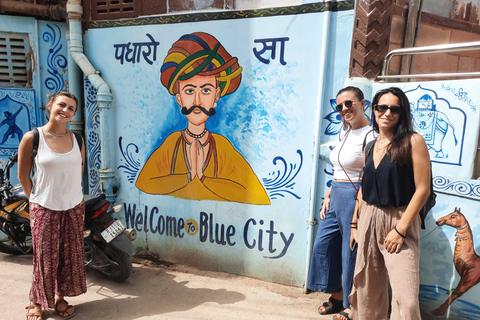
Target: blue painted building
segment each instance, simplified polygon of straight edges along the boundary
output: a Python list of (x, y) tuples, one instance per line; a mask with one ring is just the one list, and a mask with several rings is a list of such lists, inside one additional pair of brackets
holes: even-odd
[[(415, 128), (426, 139), (433, 165), (434, 187), (438, 195), (437, 204), (426, 219), (426, 229), (421, 232), (421, 302), (424, 320), (444, 302), (461, 278), (454, 266), (455, 246), (466, 237), (446, 224), (437, 227), (437, 222), (452, 212), (462, 213), (469, 225), (473, 251), (471, 266), (478, 266), (480, 231), (479, 182), (472, 178), (479, 132), (477, 79), (387, 84), (348, 76), (354, 14), (353, 2), (345, 1), (330, 5), (311, 3), (293, 7), (240, 11), (219, 11), (91, 22), (83, 34), (73, 8), (68, 23), (38, 20), (34, 18), (2, 15), (0, 21), (0, 41), (5, 41), (10, 65), (16, 65), (17, 50), (22, 51), (26, 77), (18, 76), (18, 83), (0, 82), (0, 128), (0, 159), (4, 162), (17, 147), (21, 134), (45, 123), (45, 115), (42, 111), (48, 93), (67, 88), (84, 98), (84, 108), (70, 128), (83, 132), (87, 142), (88, 164), (84, 187), (90, 194), (107, 193), (115, 203), (124, 205), (118, 217), (127, 227), (137, 229), (138, 236), (134, 243), (139, 253), (149, 253), (163, 260), (253, 277), (294, 286), (303, 286), (308, 273), (311, 248), (316, 230), (314, 223), (331, 179), (332, 169), (327, 160), (329, 150), (321, 145), (334, 139), (341, 128), (341, 117), (335, 110), (335, 93), (347, 84), (361, 86), (367, 98), (366, 114), (370, 116), (370, 100), (378, 89), (393, 85), (403, 88), (410, 99)], [(175, 91), (175, 82), (186, 81), (167, 70), (172, 66), (196, 73), (195, 53), (199, 59), (209, 59), (219, 89), (214, 115), (208, 116), (203, 134), (211, 140), (202, 145), (204, 176), (194, 176), (190, 139), (178, 134), (196, 121), (181, 111), (186, 98)], [(479, 287), (474, 285), (448, 308), (447, 319), (479, 319)], [(152, 174), (146, 188), (138, 180), (143, 170)], [(182, 42), (194, 41), (199, 49), (183, 46)], [(254, 200), (260, 192), (262, 200)]]

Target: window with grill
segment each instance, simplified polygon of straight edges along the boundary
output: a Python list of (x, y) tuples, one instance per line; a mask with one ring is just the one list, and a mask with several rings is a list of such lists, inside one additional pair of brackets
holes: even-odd
[(91, 2), (92, 8), (91, 12), (93, 20), (107, 20), (123, 18), (131, 18), (139, 16), (137, 5), (138, 7), (138, 0), (95, 0)]
[(31, 74), (30, 51), (29, 38), (28, 34), (20, 33), (16, 33), (0, 32), (0, 87), (31, 87)]

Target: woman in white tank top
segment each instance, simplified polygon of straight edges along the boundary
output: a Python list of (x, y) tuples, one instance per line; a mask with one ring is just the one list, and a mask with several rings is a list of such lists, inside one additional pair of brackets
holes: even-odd
[[(64, 296), (76, 296), (86, 292), (83, 237), (85, 208), (81, 183), (85, 153), (85, 146), (79, 146), (72, 132), (67, 129), (67, 123), (71, 121), (77, 109), (78, 99), (68, 91), (61, 91), (52, 95), (46, 107), (49, 117), (48, 123), (38, 129), (39, 137), (37, 154), (32, 161), (31, 157), (33, 149), (33, 131), (26, 133), (20, 142), (18, 154), (18, 178), (30, 202), (30, 216), (34, 254), (34, 266), (32, 286), (29, 293), (30, 304), (27, 308), (27, 320), (42, 320), (44, 309), (53, 308), (64, 319), (72, 318), (76, 310), (64, 300)], [(33, 179), (31, 173), (34, 167)]]

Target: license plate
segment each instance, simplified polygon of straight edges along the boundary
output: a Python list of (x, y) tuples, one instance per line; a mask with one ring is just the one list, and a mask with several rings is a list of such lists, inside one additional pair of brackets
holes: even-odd
[(125, 230), (125, 227), (120, 220), (115, 220), (108, 228), (101, 232), (101, 234), (105, 241), (108, 243), (112, 241), (115, 238), (122, 232)]

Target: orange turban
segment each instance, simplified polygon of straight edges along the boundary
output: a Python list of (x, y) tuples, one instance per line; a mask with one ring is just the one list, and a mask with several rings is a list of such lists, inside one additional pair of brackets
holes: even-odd
[(173, 96), (175, 94), (174, 89), (175, 85), (178, 80), (186, 80), (191, 78), (196, 75), (205, 76), (214, 75), (221, 88), (221, 96), (227, 95), (235, 91), (240, 84), (242, 68), (239, 66), (237, 58), (230, 55), (215, 37), (209, 34), (200, 32), (184, 35), (173, 44), (166, 57), (161, 68), (161, 82)]

